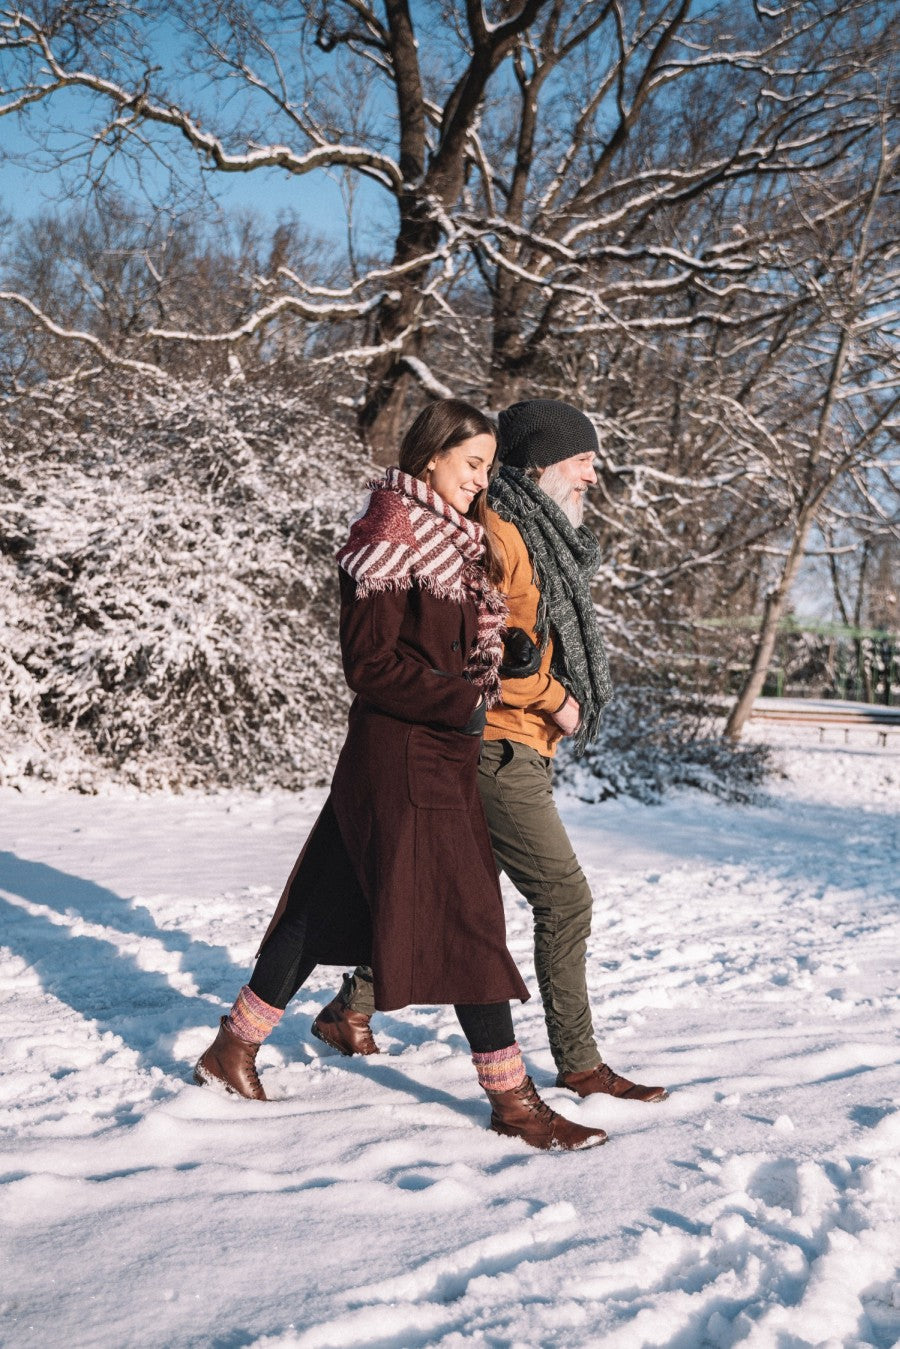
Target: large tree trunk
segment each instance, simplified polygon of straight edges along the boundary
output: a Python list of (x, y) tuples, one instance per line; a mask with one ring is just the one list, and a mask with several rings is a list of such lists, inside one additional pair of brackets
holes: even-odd
[[(417, 316), (423, 301), (422, 292), (428, 277), (429, 265), (428, 261), (406, 273), (394, 287), (400, 299), (383, 300), (376, 314), (374, 342), (390, 348), (373, 358), (368, 368), (366, 396), (358, 414), (359, 427), (376, 462), (387, 465), (395, 462), (404, 420), (409, 373), (403, 361), (405, 355), (415, 356), (420, 353), (422, 342)], [(392, 265), (403, 265), (429, 255), (440, 241), (440, 227), (426, 216), (427, 207), (412, 196), (406, 199)]]
[(409, 374), (394, 352), (374, 359), (369, 368), (367, 380), (367, 394), (358, 415), (358, 425), (372, 457), (376, 463), (387, 466), (396, 462), (400, 440), (402, 436)]
[[(529, 297), (528, 289), (516, 278), (502, 268), (498, 268), (495, 275), (491, 314), (491, 335), (490, 374), (488, 384), (488, 402), (491, 409), (500, 409), (528, 395), (527, 385), (533, 369), (535, 353), (532, 343), (526, 339), (523, 313)], [(518, 260), (515, 250), (510, 249), (509, 254), (514, 260)]]
[(521, 341), (519, 334), (520, 319), (509, 311), (505, 312), (498, 306), (494, 310), (490, 367), (490, 375), (487, 392), (488, 407), (495, 411), (508, 406), (521, 397), (522, 378), (520, 369)]
[[(460, 197), (466, 170), (466, 143), (481, 106), (489, 78), (549, 0), (524, 0), (517, 15), (488, 27), (479, 4), (465, 6), (472, 40), (471, 59), (443, 108), (438, 144), (425, 168), (424, 104), (409, 0), (385, 0), (393, 45), (392, 52), (397, 79), (398, 105), (403, 135), (400, 159), (405, 185), (398, 198), (400, 225), (394, 256), (395, 265), (431, 254), (440, 241), (443, 228), (433, 213), (435, 204), (451, 215)], [(367, 394), (358, 420), (375, 459), (390, 463), (396, 453), (397, 436), (402, 422), (409, 376), (402, 357), (418, 355), (422, 341), (418, 315), (431, 264), (408, 272), (400, 285), (401, 301), (382, 305), (376, 322), (376, 342), (400, 344), (375, 358), (370, 367)]]

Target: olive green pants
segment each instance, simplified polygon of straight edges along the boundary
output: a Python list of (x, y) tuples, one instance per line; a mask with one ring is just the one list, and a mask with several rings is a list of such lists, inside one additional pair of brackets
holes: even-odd
[[(505, 873), (531, 906), (534, 920), (534, 958), (552, 1054), (559, 1072), (586, 1071), (602, 1061), (594, 1037), (586, 984), (585, 955), (591, 922), (592, 896), (561, 820), (552, 795), (552, 761), (522, 743), (504, 740), (484, 742), (479, 769), (479, 786), (498, 869)], [(344, 995), (353, 1010), (370, 1015), (374, 1012), (371, 971), (362, 967), (344, 982)]]

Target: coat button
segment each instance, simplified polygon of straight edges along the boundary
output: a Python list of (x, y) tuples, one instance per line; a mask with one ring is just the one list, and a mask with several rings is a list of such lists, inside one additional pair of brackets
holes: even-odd
[(454, 639), (451, 644), (451, 649), (455, 651), (459, 649), (460, 645), (459, 639)]

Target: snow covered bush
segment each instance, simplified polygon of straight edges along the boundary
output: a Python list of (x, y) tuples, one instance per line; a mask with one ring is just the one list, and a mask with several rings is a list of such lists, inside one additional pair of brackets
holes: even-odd
[(591, 803), (626, 794), (648, 804), (658, 802), (671, 789), (691, 787), (730, 801), (751, 801), (771, 769), (771, 754), (767, 745), (725, 741), (704, 697), (676, 688), (662, 680), (617, 687), (612, 701), (604, 712), (599, 738), (578, 761), (571, 756), (567, 742), (563, 742), (558, 763), (558, 780), (579, 799)]
[[(202, 380), (150, 389), (106, 376), (43, 402), (24, 399), (7, 412), (0, 434), (0, 783), (35, 777), (90, 791), (112, 781), (148, 788), (299, 787), (328, 782), (344, 733), (348, 694), (341, 671), (337, 633), (338, 591), (334, 555), (375, 471), (340, 420), (270, 380), (216, 388)], [(624, 681), (604, 719), (601, 739), (578, 764), (561, 755), (562, 779), (586, 801), (624, 794), (657, 801), (669, 787), (689, 785), (733, 799), (746, 799), (765, 773), (766, 755), (759, 747), (725, 744), (701, 706), (652, 672), (649, 636), (637, 641), (634, 618), (611, 610), (602, 615), (611, 653)], [(644, 655), (637, 670), (621, 654), (637, 649)]]
[(46, 735), (40, 713), (41, 696), (38, 679), (29, 666), (29, 658), (37, 627), (35, 605), (12, 557), (0, 552), (0, 765), (4, 766), (6, 777), (14, 777), (25, 768), (29, 758), (41, 756), (47, 749)]
[(198, 384), (142, 392), (104, 382), (103, 387), (71, 394), (64, 411), (20, 406), (3, 430), (0, 511), (0, 675), (0, 781), (34, 775), (91, 790), (106, 778), (146, 787), (301, 786), (327, 780), (342, 738), (347, 696), (338, 655), (335, 551), (372, 473), (353, 436), (298, 397), (271, 388), (214, 389)]

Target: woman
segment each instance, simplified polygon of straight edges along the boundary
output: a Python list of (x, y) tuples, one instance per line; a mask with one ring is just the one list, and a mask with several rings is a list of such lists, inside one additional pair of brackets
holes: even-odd
[(492, 423), (474, 408), (456, 400), (440, 400), (421, 413), (403, 439), (399, 466), (373, 487), (368, 506), (338, 554), (341, 592), (340, 639), (345, 676), (356, 697), (328, 799), (286, 886), (250, 980), (195, 1069), (196, 1082), (218, 1081), (243, 1096), (266, 1099), (254, 1065), (259, 1045), (281, 1018), (284, 1008), (318, 963), (367, 963), (373, 968), (376, 1008), (389, 1011), (414, 1003), (453, 1003), (492, 1109), (491, 1128), (539, 1147), (581, 1148), (605, 1142), (605, 1132), (573, 1124), (544, 1105), (527, 1076), (513, 1030), (509, 999), (529, 996), (508, 950), (498, 877), (475, 781), (486, 707), (500, 696), (498, 672), (505, 605), (493, 583), (499, 568), (482, 524), (496, 440)]

